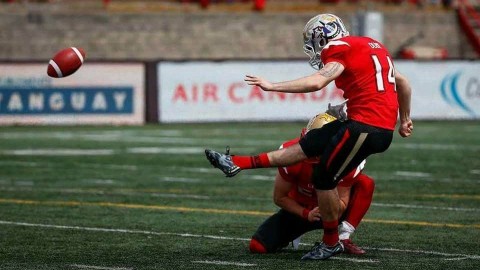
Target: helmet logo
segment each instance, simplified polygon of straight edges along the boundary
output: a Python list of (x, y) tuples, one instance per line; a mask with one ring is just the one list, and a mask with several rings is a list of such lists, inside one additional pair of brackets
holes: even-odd
[(332, 38), (339, 34), (339, 29), (338, 25), (334, 22), (329, 22), (325, 24), (324, 23), (322, 30), (323, 33), (325, 37), (330, 38)]

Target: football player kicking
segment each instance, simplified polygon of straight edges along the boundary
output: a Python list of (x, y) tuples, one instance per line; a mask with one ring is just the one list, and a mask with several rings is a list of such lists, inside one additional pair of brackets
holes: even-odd
[(301, 260), (323, 260), (342, 252), (344, 248), (340, 241), (338, 232), (339, 216), (338, 194), (335, 187), (349, 172), (358, 167), (361, 162), (371, 155), (382, 153), (390, 147), (398, 116), (400, 120), (398, 131), (402, 137), (410, 137), (413, 131), (413, 123), (410, 117), (410, 107), (412, 90), (407, 78), (396, 71), (391, 56), (386, 47), (376, 40), (367, 37), (351, 36), (340, 18), (332, 14), (320, 14), (311, 19), (304, 28), (304, 50), (310, 57), (310, 63), (319, 70), (313, 74), (293, 80), (273, 83), (258, 76), (247, 75), (245, 81), (250, 85), (258, 86), (264, 91), (270, 91), (288, 93), (303, 93), (319, 91), (333, 81), (337, 87), (343, 90), (347, 105), (348, 121), (333, 121), (322, 128), (310, 131), (295, 144), (289, 147), (248, 156), (233, 156), (206, 149), (205, 154), (211, 164), (223, 171), (226, 176), (231, 177), (246, 169), (288, 166), (312, 157), (321, 156), (319, 163), (314, 166), (312, 177), (317, 195), (319, 211), (322, 215), (323, 231), (322, 241), (315, 245), (312, 250), (303, 256)]
[[(273, 200), (281, 209), (262, 223), (251, 239), (249, 248), (252, 253), (269, 253), (278, 251), (287, 246), (290, 242), (294, 243), (294, 249), (299, 244), (295, 243), (304, 233), (314, 230), (323, 228), (320, 214), (318, 210), (318, 203), (311, 177), (314, 164), (318, 163), (318, 159), (309, 159), (287, 167), (279, 167), (275, 179)], [(351, 241), (350, 236), (355, 230), (368, 210), (372, 200), (374, 188), (374, 180), (361, 172), (365, 163), (363, 161), (360, 166), (351, 172), (340, 181), (337, 187), (338, 192), (341, 217), (342, 222), (339, 227), (339, 236), (344, 248), (343, 252), (347, 254), (362, 255), (367, 253)], [(334, 116), (324, 113), (316, 116), (310, 120), (309, 125), (302, 132), (302, 136), (312, 128), (321, 128), (325, 123), (335, 120)], [(281, 148), (288, 147), (296, 143), (301, 138), (296, 138), (282, 144)]]

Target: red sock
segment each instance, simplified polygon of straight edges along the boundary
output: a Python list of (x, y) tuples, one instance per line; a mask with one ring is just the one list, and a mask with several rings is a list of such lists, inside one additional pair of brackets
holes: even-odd
[(332, 246), (336, 245), (339, 240), (338, 229), (338, 220), (333, 220), (335, 221), (322, 221), (323, 225), (324, 232), (323, 237), (323, 241), (326, 245), (331, 246)]
[(349, 223), (356, 228), (368, 210), (370, 205), (372, 201), (375, 184), (373, 179), (364, 174), (361, 174), (356, 177), (356, 181), (353, 187), (351, 196), (350, 201), (346, 210), (346, 216), (345, 220)]
[(271, 166), (268, 158), (267, 153), (261, 153), (261, 154), (254, 156), (235, 156), (237, 155), (232, 156), (232, 161), (238, 166), (242, 169), (262, 168), (266, 168)]
[(267, 253), (267, 251), (265, 247), (258, 241), (256, 239), (252, 238), (250, 242), (250, 244), (249, 248), (252, 253), (258, 253), (262, 254)]

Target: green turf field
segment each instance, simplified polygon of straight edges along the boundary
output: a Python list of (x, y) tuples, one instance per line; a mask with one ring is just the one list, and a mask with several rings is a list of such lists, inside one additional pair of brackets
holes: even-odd
[(305, 236), (299, 250), (288, 249), (281, 253), (268, 255), (253, 255), (248, 252), (248, 240), (262, 221), (277, 209), (271, 198), (274, 169), (243, 171), (233, 179), (225, 178), (222, 173), (211, 167), (203, 153), (204, 147), (223, 151), (225, 145), (230, 145), (233, 154), (251, 154), (276, 148), (284, 141), (298, 135), (303, 123), (182, 124), (136, 127), (0, 127), (0, 269), (315, 269), (480, 269), (480, 122), (415, 122), (415, 135), (407, 140), (396, 135), (393, 144), (386, 153), (369, 158), (365, 172), (376, 179), (376, 187), (373, 204), (353, 238), (356, 243), (367, 250), (367, 255), (360, 257), (342, 255), (326, 261), (306, 262), (298, 260), (320, 236), (322, 232), (313, 232)]

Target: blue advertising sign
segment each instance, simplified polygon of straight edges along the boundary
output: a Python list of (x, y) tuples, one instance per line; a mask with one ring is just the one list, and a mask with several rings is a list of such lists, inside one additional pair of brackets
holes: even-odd
[(134, 125), (143, 124), (145, 120), (145, 65), (141, 63), (86, 63), (76, 72), (70, 76), (62, 78), (52, 78), (46, 75), (46, 63), (0, 63), (0, 125), (62, 125), (95, 124)]
[(131, 114), (134, 110), (134, 92), (133, 87), (44, 87), (34, 88), (0, 87), (0, 115), (26, 115), (49, 114)]
[(478, 117), (480, 114), (479, 106), (480, 102), (480, 79), (477, 74), (470, 74), (464, 70), (460, 70), (446, 75), (442, 78), (440, 89), (443, 100), (452, 106), (460, 109), (468, 115), (472, 117)]

